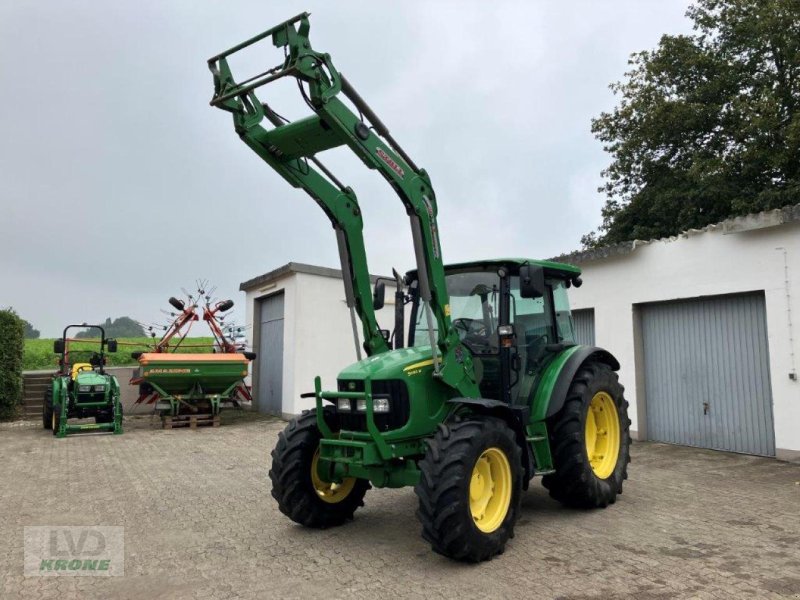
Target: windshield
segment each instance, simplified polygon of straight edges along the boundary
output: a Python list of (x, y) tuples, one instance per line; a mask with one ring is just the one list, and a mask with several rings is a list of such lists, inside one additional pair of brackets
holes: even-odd
[[(450, 299), (450, 313), (453, 325), (463, 343), (475, 354), (489, 354), (497, 351), (497, 337), (496, 333), (499, 308), (499, 278), (496, 272), (481, 272), (454, 273), (446, 276), (446, 284)], [(437, 323), (428, 324), (426, 312), (421, 306), (417, 314), (413, 344), (417, 346), (430, 346), (429, 329), (433, 329), (434, 337), (438, 334)]]

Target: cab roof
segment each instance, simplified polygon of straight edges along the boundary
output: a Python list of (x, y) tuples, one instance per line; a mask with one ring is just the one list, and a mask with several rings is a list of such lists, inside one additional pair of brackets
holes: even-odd
[[(479, 270), (497, 268), (505, 266), (513, 272), (517, 271), (519, 267), (525, 264), (529, 264), (544, 267), (546, 275), (570, 279), (579, 276), (581, 272), (580, 268), (569, 264), (550, 261), (525, 258), (496, 258), (448, 264), (445, 265), (445, 272), (468, 270)], [(416, 279), (417, 269), (409, 271), (407, 274), (410, 279)]]

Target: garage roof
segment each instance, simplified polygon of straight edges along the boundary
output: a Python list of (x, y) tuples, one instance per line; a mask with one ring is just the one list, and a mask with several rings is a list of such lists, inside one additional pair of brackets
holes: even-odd
[(701, 229), (691, 229), (672, 237), (646, 240), (636, 240), (560, 255), (550, 259), (554, 261), (580, 264), (610, 257), (626, 255), (632, 253), (636, 247), (647, 245), (658, 241), (671, 241), (721, 229), (723, 234), (730, 234), (778, 226), (794, 222), (800, 222), (800, 204), (795, 204), (778, 209), (734, 217), (721, 222), (709, 225)]
[[(278, 268), (259, 276), (253, 278), (241, 283), (239, 289), (241, 291), (248, 291), (252, 289), (258, 288), (288, 275), (299, 273), (342, 279), (342, 270), (296, 262), (290, 262)], [(374, 283), (378, 276), (374, 275), (370, 275), (370, 279)]]

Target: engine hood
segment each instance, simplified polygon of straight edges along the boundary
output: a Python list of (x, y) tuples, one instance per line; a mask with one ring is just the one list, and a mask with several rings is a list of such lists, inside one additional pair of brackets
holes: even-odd
[(74, 382), (78, 385), (104, 385), (108, 383), (108, 376), (92, 371), (84, 371), (77, 374)]
[(421, 346), (394, 350), (372, 356), (350, 365), (342, 370), (338, 375), (338, 379), (393, 379), (417, 373), (420, 369), (433, 369), (432, 353), (430, 346)]

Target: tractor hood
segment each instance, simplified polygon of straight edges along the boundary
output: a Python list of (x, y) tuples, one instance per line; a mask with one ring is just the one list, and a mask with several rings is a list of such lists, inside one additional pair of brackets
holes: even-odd
[(430, 346), (404, 348), (378, 354), (350, 365), (342, 370), (338, 375), (338, 379), (396, 379), (416, 372), (420, 369), (433, 369), (432, 353)]
[(107, 376), (94, 371), (84, 371), (77, 374), (75, 381), (77, 385), (103, 385), (108, 383), (108, 379)]

